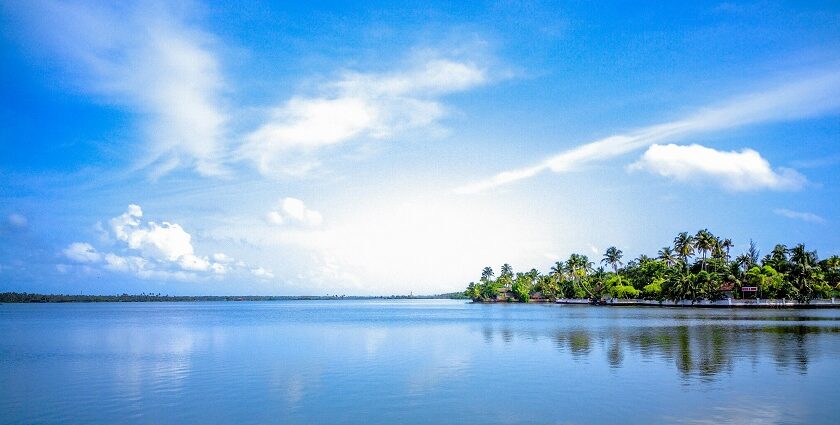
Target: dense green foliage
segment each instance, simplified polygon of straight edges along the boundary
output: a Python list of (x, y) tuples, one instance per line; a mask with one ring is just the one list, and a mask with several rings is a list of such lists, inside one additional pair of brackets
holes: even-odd
[[(733, 258), (730, 254), (733, 244), (730, 239), (721, 239), (704, 228), (693, 235), (683, 232), (675, 237), (673, 245), (662, 248), (654, 259), (644, 255), (623, 264), (623, 252), (615, 247), (608, 247), (601, 261), (602, 267), (597, 267), (584, 255), (573, 253), (566, 261), (558, 262), (544, 275), (533, 269), (526, 273), (515, 273), (509, 264), (502, 265), (500, 276), (496, 277), (492, 267), (485, 267), (478, 282), (470, 282), (464, 295), (475, 301), (509, 301), (555, 300), (559, 298), (587, 298), (593, 301), (608, 298), (642, 298), (652, 300), (717, 300), (725, 297), (744, 298), (788, 299), (808, 303), (811, 299), (832, 297), (840, 294), (840, 257), (835, 255), (819, 262), (816, 251), (808, 251), (802, 243), (791, 248), (781, 244), (775, 246), (770, 253), (761, 258), (754, 242), (741, 254)], [(743, 287), (756, 287), (756, 292), (742, 292)]]

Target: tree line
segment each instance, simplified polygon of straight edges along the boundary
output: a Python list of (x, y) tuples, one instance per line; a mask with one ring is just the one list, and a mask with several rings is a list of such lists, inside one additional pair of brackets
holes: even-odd
[[(566, 261), (557, 261), (545, 275), (536, 269), (515, 273), (509, 264), (502, 265), (498, 277), (490, 266), (484, 268), (478, 281), (469, 283), (464, 294), (475, 302), (503, 301), (529, 302), (533, 299), (586, 298), (592, 301), (608, 298), (639, 298), (651, 300), (718, 300), (728, 296), (739, 298), (791, 299), (806, 303), (813, 299), (834, 297), (840, 294), (840, 257), (835, 255), (820, 261), (815, 251), (809, 251), (802, 243), (791, 248), (779, 243), (767, 254), (762, 257), (754, 242), (742, 253), (732, 258), (731, 251), (734, 246), (730, 239), (717, 237), (704, 228), (694, 234), (683, 232), (674, 237), (673, 244), (658, 250), (656, 257), (644, 255), (624, 263), (623, 251), (613, 246), (606, 250), (597, 267), (586, 255), (572, 253)], [(746, 287), (749, 292), (741, 291)]]
[(18, 292), (2, 292), (0, 296), (0, 303), (57, 303), (80, 302), (187, 302), (210, 301), (277, 301), (300, 300), (360, 300), (383, 299), (462, 299), (466, 298), (463, 293), (459, 292), (431, 295), (401, 295), (379, 296), (318, 295), (304, 296), (174, 296), (148, 293), (112, 295), (81, 295), (59, 294), (45, 294)]

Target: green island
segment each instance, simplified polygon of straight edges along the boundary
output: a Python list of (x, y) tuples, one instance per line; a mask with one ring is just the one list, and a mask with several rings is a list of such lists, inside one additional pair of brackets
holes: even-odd
[(730, 307), (753, 306), (835, 306), (833, 298), (840, 295), (840, 257), (835, 255), (820, 261), (815, 251), (809, 251), (802, 243), (791, 248), (779, 243), (763, 258), (752, 240), (746, 251), (732, 258), (730, 254), (733, 245), (732, 240), (718, 237), (704, 228), (693, 235), (685, 231), (677, 235), (672, 246), (663, 247), (654, 258), (644, 254), (624, 264), (622, 251), (613, 246), (606, 249), (598, 268), (586, 255), (572, 253), (566, 261), (557, 261), (546, 275), (533, 268), (527, 272), (514, 272), (509, 264), (503, 264), (497, 278), (491, 267), (485, 267), (478, 282), (470, 282), (463, 294), (476, 302), (536, 302), (583, 303), (615, 305), (696, 305)]

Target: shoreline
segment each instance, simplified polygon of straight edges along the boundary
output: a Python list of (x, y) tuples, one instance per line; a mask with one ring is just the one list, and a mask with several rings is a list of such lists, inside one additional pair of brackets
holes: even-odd
[[(538, 304), (578, 305), (600, 307), (647, 307), (670, 308), (701, 308), (734, 309), (840, 309), (840, 299), (819, 299), (806, 303), (790, 300), (774, 300), (770, 299), (754, 300), (740, 300), (730, 299), (715, 301), (702, 300), (693, 302), (689, 300), (674, 301), (670, 300), (661, 301), (637, 299), (610, 299), (594, 302), (588, 299), (559, 299), (553, 302), (548, 300), (532, 301), (531, 303)], [(473, 302), (480, 304), (531, 304), (529, 303), (493, 301), (487, 302)]]
[(364, 300), (410, 300), (433, 299), (465, 299), (455, 297), (457, 293), (426, 295), (387, 295), (383, 296), (333, 295), (264, 296), (256, 295), (167, 295), (149, 294), (93, 295), (47, 294), (3, 292), (0, 295), (0, 304), (59, 303), (107, 303), (122, 302), (133, 303), (176, 302), (244, 302), (291, 301), (341, 301)]

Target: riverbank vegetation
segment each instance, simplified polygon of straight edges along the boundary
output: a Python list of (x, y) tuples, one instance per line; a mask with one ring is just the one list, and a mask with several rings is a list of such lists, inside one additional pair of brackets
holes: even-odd
[(478, 282), (470, 282), (464, 294), (475, 302), (512, 302), (553, 301), (560, 298), (587, 298), (593, 302), (608, 298), (636, 298), (652, 300), (718, 300), (728, 297), (737, 298), (791, 299), (806, 303), (813, 299), (840, 296), (840, 257), (835, 255), (820, 261), (815, 251), (809, 251), (802, 243), (791, 248), (779, 243), (763, 258), (752, 240), (749, 247), (738, 255), (731, 255), (734, 245), (730, 239), (721, 238), (704, 229), (692, 235), (687, 232), (678, 234), (671, 245), (663, 247), (654, 257), (642, 255), (625, 263), (623, 252), (615, 247), (608, 248), (597, 265), (585, 255), (573, 253), (564, 261), (558, 261), (546, 274), (533, 269), (527, 272), (514, 273), (510, 264), (503, 265), (497, 277), (491, 267), (484, 267)]

